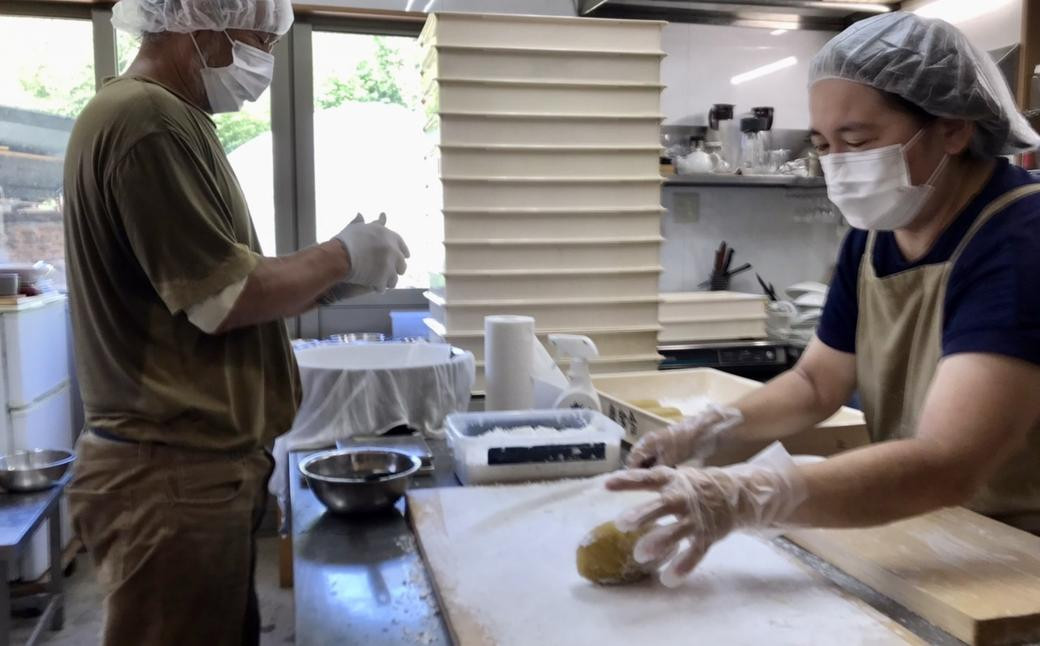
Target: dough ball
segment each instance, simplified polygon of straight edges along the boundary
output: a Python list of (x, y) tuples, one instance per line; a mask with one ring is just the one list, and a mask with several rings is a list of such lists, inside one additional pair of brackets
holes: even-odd
[(651, 569), (636, 562), (633, 555), (634, 548), (638, 540), (645, 534), (645, 529), (632, 532), (621, 532), (613, 522), (606, 522), (596, 527), (582, 540), (577, 550), (577, 570), (582, 577), (596, 584), (607, 585), (623, 584), (636, 582), (649, 576)]

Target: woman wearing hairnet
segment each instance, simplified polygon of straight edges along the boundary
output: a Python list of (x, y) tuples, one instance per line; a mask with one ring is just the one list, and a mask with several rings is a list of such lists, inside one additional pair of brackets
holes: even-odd
[[(817, 336), (796, 367), (730, 407), (716, 407), (671, 429), (642, 438), (629, 457), (632, 469), (607, 481), (609, 489), (659, 491), (655, 500), (627, 512), (617, 521), (623, 530), (648, 525), (671, 515), (674, 521), (658, 525), (636, 545), (636, 558), (643, 562), (661, 562), (661, 581), (675, 586), (695, 567), (712, 544), (734, 530), (783, 526), (858, 527), (877, 525), (959, 504), (1029, 531), (1040, 532), (1040, 247), (1040, 184), (999, 156), (1038, 147), (1040, 139), (1017, 111), (1010, 92), (994, 64), (950, 24), (898, 11), (859, 22), (829, 42), (812, 61), (810, 85), (812, 140), (821, 155), (830, 197), (853, 228), (844, 243)], [(826, 420), (858, 389), (873, 444), (823, 461), (797, 466), (778, 444), (747, 464), (726, 468), (671, 467), (692, 458), (705, 458), (727, 442), (779, 439)]]
[(273, 80), (275, 41), (289, 30), (293, 17), (290, 0), (121, 0), (113, 6), (113, 25), (142, 39), (140, 51), (124, 75), (107, 81), (80, 114), (70, 137), (65, 160), (65, 220), (71, 318), (87, 427), (77, 440), (77, 461), (67, 494), (73, 526), (93, 558), (104, 592), (104, 645), (259, 644), (260, 619), (254, 583), (256, 548), (253, 534), (263, 516), (272, 460), (264, 448), (291, 426), (300, 398), (299, 376), (283, 320), (334, 298), (392, 288), (405, 268), (408, 250), (401, 238), (379, 221), (352, 220), (334, 239), (278, 258), (262, 254), (244, 197), (218, 137), (211, 114), (236, 111), (261, 96)]

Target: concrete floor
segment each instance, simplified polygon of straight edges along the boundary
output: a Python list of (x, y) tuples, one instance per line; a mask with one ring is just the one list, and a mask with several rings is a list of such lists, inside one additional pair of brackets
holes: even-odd
[[(102, 621), (101, 614), (101, 594), (95, 582), (93, 568), (87, 555), (81, 553), (77, 559), (76, 571), (66, 581), (66, 621), (63, 631), (46, 633), (41, 643), (66, 646), (93, 646), (98, 644)], [(258, 542), (259, 554), (257, 572), (257, 584), (262, 616), (263, 635), (261, 643), (265, 646), (273, 646), (294, 643), (294, 615), (292, 590), (284, 590), (278, 587), (278, 538), (260, 538)], [(23, 644), (30, 634), (34, 623), (30, 620), (16, 620), (11, 644)]]

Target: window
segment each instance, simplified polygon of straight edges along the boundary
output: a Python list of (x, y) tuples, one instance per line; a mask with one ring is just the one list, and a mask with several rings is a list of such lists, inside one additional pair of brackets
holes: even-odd
[(95, 86), (92, 31), (90, 21), (0, 16), (0, 101), (0, 261), (11, 262), (47, 261), (58, 269), (54, 282), (65, 287), (64, 242), (61, 201), (64, 152), (75, 118), (93, 95)]
[(430, 273), (443, 271), (443, 232), (435, 156), (424, 131), (425, 119), (421, 104), (421, 49), (414, 38), (341, 33), (315, 32), (312, 39), (313, 52), (316, 231), (319, 242), (333, 237), (359, 212), (370, 220), (385, 211), (391, 227), (403, 235), (412, 253), (407, 274), (399, 281), (399, 288), (428, 288)]

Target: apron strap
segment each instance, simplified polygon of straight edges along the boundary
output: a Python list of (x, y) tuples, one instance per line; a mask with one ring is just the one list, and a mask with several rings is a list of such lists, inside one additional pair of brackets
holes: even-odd
[(1032, 183), (1008, 191), (988, 204), (976, 219), (955, 250), (951, 257), (951, 262), (955, 262), (980, 229), (991, 219), (1018, 201), (1031, 195), (1040, 194), (1040, 183)]

